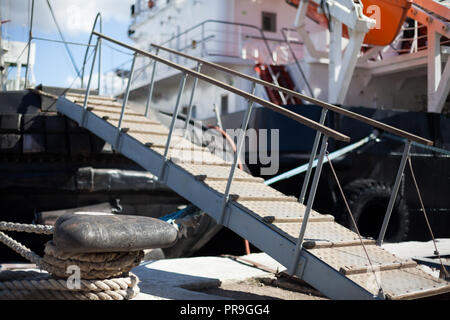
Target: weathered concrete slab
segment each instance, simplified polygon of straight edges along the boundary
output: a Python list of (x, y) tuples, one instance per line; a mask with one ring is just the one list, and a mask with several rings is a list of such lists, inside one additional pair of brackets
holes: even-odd
[[(251, 278), (272, 276), (271, 274), (262, 270), (228, 258), (222, 257), (195, 257), (189, 258), (158, 260), (147, 262), (132, 270), (140, 279), (139, 287), (141, 292), (135, 299), (142, 300), (206, 300), (210, 299), (219, 300), (227, 299), (226, 298), (193, 291), (191, 289), (201, 289), (217, 287), (222, 283), (246, 280)], [(244, 256), (244, 258), (264, 265), (270, 268), (275, 269), (284, 270), (284, 267), (264, 253), (258, 253)]]

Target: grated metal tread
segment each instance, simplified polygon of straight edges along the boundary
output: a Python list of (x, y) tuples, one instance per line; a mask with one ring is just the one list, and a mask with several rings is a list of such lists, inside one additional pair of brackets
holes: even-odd
[[(122, 127), (124, 127), (124, 123), (127, 122), (139, 124), (153, 124), (158, 125), (165, 129), (162, 125), (157, 122), (141, 116), (132, 115), (125, 113), (124, 117), (123, 118)], [(93, 110), (93, 113), (100, 117), (101, 118), (106, 117), (104, 116), (108, 117), (108, 122), (109, 122), (115, 126), (117, 127), (120, 116), (120, 114), (113, 113), (107, 111)]]
[(366, 289), (375, 295), (378, 291), (378, 287), (375, 281), (375, 276), (381, 285), (385, 294), (386, 294), (389, 299), (395, 299), (399, 300), (408, 299), (416, 299), (447, 292), (449, 284), (445, 281), (438, 278), (433, 277), (420, 269), (419, 267), (395, 270), (391, 270), (374, 273), (349, 275), (348, 278)]
[[(248, 201), (238, 200), (239, 204), (244, 207), (248, 210), (258, 214), (261, 217), (274, 217), (274, 221), (272, 223), (283, 223), (301, 222), (305, 211), (306, 207), (298, 202), (272, 201), (268, 202), (260, 201)], [(310, 221), (334, 221), (334, 217), (330, 215), (326, 215), (318, 213), (313, 210), (310, 214)]]
[[(305, 236), (304, 250), (324, 263), (330, 268), (338, 272), (332, 277), (345, 277), (361, 287), (357, 290), (364, 290), (375, 296), (378, 292), (374, 274), (370, 270), (367, 258), (357, 234), (335, 222), (333, 217), (312, 211)], [(286, 239), (295, 244), (299, 234), (305, 206), (297, 202), (296, 198), (287, 196), (264, 184), (262, 180), (237, 169), (230, 193), (230, 202), (264, 223), (281, 238)], [(391, 299), (403, 299), (416, 298), (450, 291), (450, 285), (443, 280), (432, 277), (419, 268), (415, 262), (401, 259), (376, 246), (373, 239), (364, 239), (368, 253), (376, 269), (376, 276), (380, 277), (384, 293)], [(213, 154), (206, 148), (198, 146), (174, 134), (168, 156), (172, 163), (189, 174), (192, 179), (190, 183), (198, 182), (220, 194), (224, 194), (231, 163)], [(122, 127), (127, 127), (131, 129), (125, 133), (163, 157), (169, 130), (155, 121), (139, 115), (125, 115)], [(96, 108), (92, 112), (101, 118), (106, 115), (110, 116), (108, 123), (117, 124), (118, 114), (109, 110)], [(331, 278), (329, 286), (334, 286)], [(221, 207), (218, 201), (217, 210)], [(286, 252), (288, 256), (293, 252)], [(238, 198), (231, 196), (237, 194)]]
[[(335, 222), (314, 222), (308, 224), (305, 235), (305, 241), (313, 241), (320, 244), (324, 242), (333, 244), (341, 242), (350, 242), (359, 241), (358, 235), (350, 230)], [(273, 227), (278, 229), (282, 232), (294, 242), (296, 241), (300, 232), (301, 223), (274, 223)]]
[[(149, 132), (145, 133), (140, 132), (136, 132), (135, 129), (129, 131), (129, 135), (141, 142), (145, 144), (147, 143), (151, 143), (153, 147), (165, 147), (167, 140), (167, 134), (162, 133), (166, 130), (151, 126), (146, 126), (148, 131), (154, 130), (153, 134)], [(173, 135), (172, 138), (171, 149), (178, 149), (197, 150), (197, 151), (204, 150), (200, 147), (195, 145), (183, 138), (178, 136)]]
[[(104, 112), (109, 113), (112, 115), (120, 115), (121, 111), (121, 108), (113, 108), (109, 106), (97, 105), (87, 104), (88, 108), (92, 108), (94, 113), (99, 112)], [(125, 115), (141, 116), (139, 113), (131, 109), (127, 108)], [(144, 119), (142, 120), (145, 120), (145, 117), (143, 117)]]
[[(112, 102), (117, 101), (117, 99), (113, 97), (100, 96), (96, 95), (89, 95), (89, 100), (93, 100), (108, 101)], [(66, 98), (69, 99), (80, 99), (84, 101), (85, 95), (86, 94), (82, 94), (71, 92), (67, 92), (66, 94)]]
[[(186, 163), (181, 163), (178, 165), (195, 176), (205, 176), (203, 180), (227, 180), (232, 166), (227, 167), (227, 166), (201, 165), (192, 164)], [(265, 181), (261, 178), (255, 177), (239, 169), (236, 169), (234, 177), (234, 181), (260, 182), (258, 183)]]
[[(210, 153), (203, 150), (179, 149), (169, 148), (169, 157), (172, 162), (177, 163), (201, 164), (212, 165), (218, 165), (227, 166), (231, 165), (231, 162), (226, 161), (218, 157), (217, 157)], [(151, 149), (164, 156), (165, 147), (152, 147)]]
[[(295, 202), (298, 200), (294, 197), (289, 197), (278, 191), (263, 184), (258, 182), (233, 181), (232, 186), (231, 184), (230, 194), (234, 194), (239, 196), (238, 200), (245, 201), (253, 200), (266, 201), (276, 201)], [(212, 181), (206, 180), (205, 184), (222, 194), (225, 192), (227, 181), (218, 181), (214, 180)]]

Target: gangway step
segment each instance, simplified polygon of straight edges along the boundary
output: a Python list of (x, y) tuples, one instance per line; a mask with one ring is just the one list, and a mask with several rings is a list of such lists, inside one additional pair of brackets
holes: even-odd
[[(410, 261), (399, 258), (376, 245), (373, 239), (363, 238), (364, 248), (357, 234), (335, 222), (331, 215), (323, 215), (313, 210), (310, 216), (300, 260), (296, 275), (329, 297), (337, 299), (375, 299), (380, 298), (379, 294), (380, 284), (386, 297), (392, 299), (409, 299), (425, 297), (450, 291), (449, 284), (424, 272), (420, 267)], [(217, 220), (221, 214), (222, 202), (231, 162), (211, 153), (207, 148), (197, 146), (180, 136), (173, 136), (167, 158), (164, 158), (167, 128), (149, 122), (158, 122), (143, 116), (131, 115), (126, 119), (139, 122), (135, 123), (131, 122), (125, 123), (129, 129), (120, 132), (111, 120), (118, 115), (104, 110), (86, 109), (62, 97), (57, 102), (58, 111), (81, 124), (87, 129), (111, 144), (114, 148), (158, 177), (172, 189)], [(223, 224), (287, 267), (290, 267), (305, 210), (305, 206), (297, 202), (296, 198), (287, 196), (264, 184), (262, 179), (253, 177), (241, 170), (236, 170), (236, 178), (233, 182)], [(371, 265), (365, 253), (366, 249), (371, 259)], [(159, 130), (148, 129), (155, 125)]]

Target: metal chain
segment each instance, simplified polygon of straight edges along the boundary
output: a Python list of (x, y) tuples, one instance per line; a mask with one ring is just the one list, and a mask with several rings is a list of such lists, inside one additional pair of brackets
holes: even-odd
[(437, 255), (441, 265), (442, 274), (447, 278), (449, 277), (449, 274), (444, 265), (439, 252), (436, 242), (426, 211), (422, 198), (417, 182), (415, 176), (412, 165), (411, 157), (408, 157), (408, 162), (412, 177), (417, 193), (419, 201), (421, 205), (422, 211), (429, 231), (435, 248), (435, 254)]
[(377, 285), (379, 288), (379, 293), (383, 294), (383, 290), (381, 285), (378, 281), (375, 270), (369, 255), (363, 241), (357, 225), (344, 193), (339, 180), (335, 171), (332, 163), (328, 156), (329, 152), (327, 150), (326, 155), (327, 159), (337, 184), (342, 197), (348, 211), (350, 215), (352, 222), (357, 233), (362, 247), (364, 251), (370, 266), (371, 270), (374, 275), (375, 281)]

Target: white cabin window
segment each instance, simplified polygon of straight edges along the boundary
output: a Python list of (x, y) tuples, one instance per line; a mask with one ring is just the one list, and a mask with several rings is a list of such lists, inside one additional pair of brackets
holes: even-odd
[(262, 12), (262, 30), (265, 31), (272, 32), (276, 32), (277, 28), (276, 24), (277, 22), (277, 18), (276, 13), (270, 12)]

